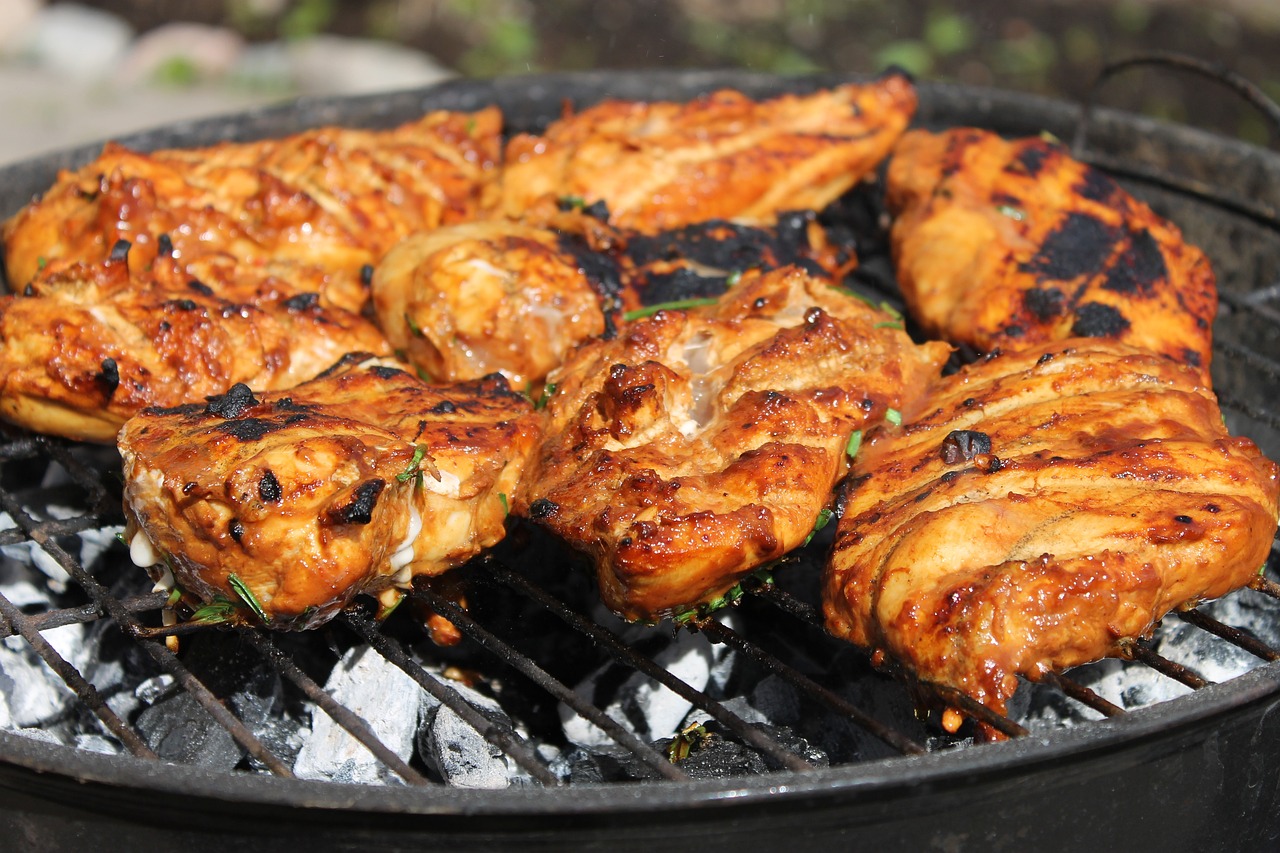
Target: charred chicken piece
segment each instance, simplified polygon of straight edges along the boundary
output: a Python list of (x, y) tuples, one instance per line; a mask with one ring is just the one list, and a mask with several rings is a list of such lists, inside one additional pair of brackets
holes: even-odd
[(718, 91), (685, 103), (610, 100), (555, 121), (542, 136), (520, 135), (508, 142), (501, 184), (501, 212), (509, 218), (541, 217), (554, 210), (557, 199), (572, 199), (588, 206), (604, 201), (614, 226), (651, 233), (710, 219), (728, 219), (753, 224), (772, 223), (781, 210), (821, 209), (877, 166), (907, 125), (916, 107), (916, 93), (906, 77), (891, 75), (869, 84), (849, 84), (807, 95), (785, 95), (758, 102), (730, 89)]
[(654, 620), (718, 597), (754, 569), (804, 543), (846, 467), (845, 448), (852, 432), (900, 407), (938, 371), (950, 348), (938, 342), (917, 347), (889, 316), (793, 267), (767, 273), (750, 272), (714, 305), (687, 312), (664, 310), (628, 326), (617, 339), (589, 341), (548, 377), (548, 432), (514, 503), (514, 511), (552, 530), (594, 560), (605, 604), (630, 620)]
[(350, 355), (326, 374), (286, 392), (258, 393), (241, 384), (205, 403), (147, 410), (127, 422), (119, 437), (125, 476), (124, 503), (131, 554), (162, 586), (176, 584), (188, 602), (231, 602), (245, 619), (284, 629), (306, 629), (326, 621), (360, 593), (378, 594), (407, 587), (414, 576), (434, 576), (460, 564), (504, 536), (507, 495), (512, 494), (539, 433), (538, 418), (523, 395), (512, 392), (500, 376), (444, 387), (431, 387), (401, 369)]
[(1215, 398), (1190, 367), (1122, 343), (1072, 338), (990, 358), (934, 383), (899, 428), (883, 426), (861, 445), (846, 490), (847, 501), (825, 583), (824, 608), (831, 633), (886, 653), (922, 679), (954, 687), (1000, 712), (1022, 676), (1031, 678), (1118, 653), (1127, 641), (1148, 635), (1169, 610), (1223, 595), (1249, 582), (1266, 560), (1277, 525), (1277, 468), (1247, 439), (1228, 436)]
[(217, 251), (243, 262), (290, 262), (320, 269), (327, 281), (320, 294), (326, 303), (359, 312), (368, 295), (361, 271), (410, 233), (474, 217), (497, 168), (501, 117), (496, 107), (473, 113), (434, 112), (395, 129), (380, 131), (327, 127), (279, 139), (142, 153), (109, 143), (98, 159), (77, 170), (63, 172), (43, 198), (26, 207), (4, 225), (5, 263), (10, 285), (20, 290), (45, 264), (60, 259), (94, 262), (106, 259), (119, 239), (130, 240), (139, 269), (166, 254), (185, 264)]
[(1215, 278), (1203, 252), (1185, 242), (1180, 231), (1099, 171), (1071, 158), (1059, 144), (1039, 137), (1008, 141), (981, 129), (954, 129), (937, 135), (918, 130), (905, 135), (896, 148), (888, 171), (887, 203), (894, 216), (892, 243), (898, 278), (910, 310), (926, 333), (984, 350), (1015, 349), (1070, 337), (1091, 337), (1119, 341), (1163, 354), (1194, 368), (1208, 381), (1211, 352), (1211, 328), (1217, 305)]
[(223, 393), (239, 382), (266, 390), (291, 387), (309, 379), (352, 349), (387, 355), (391, 350), (379, 330), (359, 315), (319, 304), (318, 293), (290, 289), (301, 282), (288, 275), (288, 287), (265, 268), (254, 268), (252, 277), (224, 257), (207, 257), (195, 265), (203, 278), (195, 279), (172, 258), (156, 258), (147, 271), (131, 272), (133, 260), (122, 251), (102, 262), (51, 264), (21, 295), (0, 297), (0, 417), (24, 427), (77, 440), (112, 443), (125, 420), (148, 406), (171, 406)]
[(476, 378), (499, 370), (517, 388), (540, 382), (580, 342), (606, 331), (606, 283), (564, 246), (566, 238), (551, 230), (521, 223), (481, 222), (457, 225), (410, 237), (392, 249), (377, 268), (373, 278), (373, 300), (379, 323), (397, 349), (437, 381), (455, 381)]

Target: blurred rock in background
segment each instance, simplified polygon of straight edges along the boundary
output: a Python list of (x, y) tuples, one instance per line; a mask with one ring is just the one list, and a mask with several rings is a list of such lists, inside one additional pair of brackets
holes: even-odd
[[(341, 95), (428, 85), (453, 74), (488, 76), (558, 70), (723, 67), (785, 73), (824, 71), (872, 73), (894, 63), (926, 79), (1002, 87), (1074, 99), (1082, 96), (1104, 63), (1150, 49), (1175, 50), (1220, 63), (1246, 76), (1280, 100), (1280, 2), (1269, 0), (1029, 0), (1014, 4), (992, 0), (641, 0), (368, 0), (83, 0), (0, 0), (0, 163), (179, 119), (232, 111), (303, 95)], [(1106, 104), (1206, 127), (1257, 142), (1267, 142), (1268, 130), (1258, 114), (1221, 88), (1182, 72), (1141, 68), (1107, 84), (1101, 99)]]

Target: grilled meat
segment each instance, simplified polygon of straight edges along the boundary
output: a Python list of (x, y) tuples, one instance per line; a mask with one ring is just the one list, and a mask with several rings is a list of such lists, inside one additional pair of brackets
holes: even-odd
[(184, 595), (204, 603), (223, 599), (279, 628), (304, 629), (329, 619), (356, 595), (406, 587), (414, 576), (440, 574), (503, 538), (506, 505), (539, 434), (539, 419), (523, 395), (512, 392), (500, 376), (443, 387), (429, 386), (403, 370), (350, 355), (324, 375), (286, 392), (256, 393), (241, 384), (205, 403), (147, 410), (127, 422), (119, 437), (125, 475), (124, 501), (132, 556), (163, 583), (169, 571)]
[(0, 297), (0, 417), (33, 430), (85, 441), (112, 442), (124, 421), (147, 406), (170, 406), (222, 393), (238, 382), (266, 390), (290, 387), (311, 378), (350, 350), (362, 350), (384, 355), (391, 351), (381, 333), (363, 317), (332, 307), (321, 307), (316, 293), (291, 289), (300, 281), (268, 275), (271, 267), (254, 267), (252, 277), (226, 257), (209, 256), (189, 266), (202, 276), (198, 281), (172, 257), (154, 258), (148, 270), (136, 271), (123, 246), (111, 259), (91, 263), (56, 262), (40, 273), (21, 295)]
[(61, 258), (91, 262), (105, 259), (120, 238), (131, 242), (139, 269), (167, 253), (184, 264), (219, 251), (243, 262), (291, 262), (322, 270), (327, 284), (320, 293), (326, 303), (359, 312), (368, 295), (361, 271), (409, 233), (474, 217), (497, 167), (501, 116), (495, 107), (471, 114), (436, 112), (390, 131), (320, 128), (281, 139), (141, 153), (110, 143), (96, 160), (77, 170), (63, 172), (49, 192), (4, 224), (5, 262), (9, 283), (20, 289), (47, 263)]
[(1062, 146), (1038, 137), (1008, 141), (981, 129), (955, 129), (937, 135), (917, 130), (905, 135), (896, 148), (888, 171), (887, 202), (895, 216), (891, 241), (899, 280), (910, 310), (926, 333), (984, 350), (1019, 348), (1074, 336), (1112, 339), (1157, 352), (1196, 368), (1208, 382), (1212, 328), (1217, 302), (1214, 276), (1205, 255), (1184, 241), (1180, 231), (1099, 171), (1070, 158)]
[(446, 227), (405, 239), (387, 254), (373, 276), (373, 299), (379, 322), (394, 346), (437, 381), (469, 380), (500, 370), (517, 388), (538, 382), (580, 342), (603, 333), (606, 326), (599, 285), (571, 252), (564, 250), (557, 232), (520, 223), (482, 222)]
[(900, 407), (938, 371), (950, 348), (937, 342), (916, 347), (891, 317), (793, 267), (767, 273), (750, 272), (716, 304), (690, 312), (664, 310), (628, 326), (618, 339), (585, 343), (548, 379), (548, 431), (513, 508), (556, 533), (594, 559), (605, 603), (628, 619), (649, 621), (717, 597), (754, 569), (803, 543), (845, 469), (845, 448), (852, 432)]
[(1030, 678), (1117, 653), (1127, 640), (1147, 635), (1168, 610), (1220, 596), (1249, 582), (1266, 559), (1277, 524), (1277, 468), (1247, 439), (1228, 436), (1216, 400), (1192, 368), (1122, 343), (1071, 338), (989, 358), (938, 381), (915, 404), (902, 428), (883, 426), (865, 441), (855, 459), (825, 587), (824, 610), (832, 633), (886, 652), (924, 680), (950, 685), (999, 711), (1015, 690), (1019, 674)]
[(876, 167), (909, 122), (916, 104), (915, 90), (903, 76), (891, 75), (866, 85), (849, 84), (803, 96), (789, 94), (758, 102), (732, 90), (714, 92), (686, 104), (666, 102), (607, 101), (554, 122), (542, 136), (520, 135), (508, 142), (501, 184), (501, 212), (509, 218), (543, 217), (554, 211), (557, 199), (573, 199), (589, 206), (604, 202), (614, 226), (651, 233), (709, 219), (730, 219), (753, 224), (772, 223), (780, 211), (822, 208)]

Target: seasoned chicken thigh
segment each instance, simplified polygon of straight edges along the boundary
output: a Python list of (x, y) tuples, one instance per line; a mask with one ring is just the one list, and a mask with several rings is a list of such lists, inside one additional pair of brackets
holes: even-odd
[[(223, 393), (238, 382), (267, 390), (290, 387), (311, 378), (351, 350), (387, 355), (391, 350), (380, 332), (361, 316), (333, 307), (321, 307), (317, 292), (292, 289), (308, 283), (286, 273), (283, 279), (269, 274), (271, 267), (253, 267), (251, 275), (223, 256), (209, 256), (185, 268), (171, 257), (154, 258), (148, 269), (138, 271), (125, 242), (113, 257), (96, 263), (52, 263), (19, 295), (0, 296), (0, 417), (33, 430), (85, 441), (113, 442), (123, 421), (148, 406), (171, 406)], [(189, 269), (197, 270), (201, 277), (192, 279)]]
[(727, 89), (684, 103), (610, 100), (557, 120), (540, 136), (518, 135), (507, 144), (501, 187), (501, 213), (510, 218), (542, 218), (554, 211), (558, 200), (571, 199), (588, 206), (604, 201), (614, 226), (651, 233), (709, 219), (728, 219), (753, 224), (772, 223), (781, 210), (821, 209), (870, 172), (883, 160), (914, 114), (916, 94), (907, 78), (895, 74), (867, 84), (848, 84), (807, 95), (787, 94), (759, 102)]
[(163, 584), (173, 580), (187, 598), (205, 603), (223, 598), (275, 628), (305, 629), (329, 619), (356, 595), (407, 587), (414, 576), (441, 574), (503, 538), (507, 503), (539, 434), (539, 419), (523, 395), (512, 392), (500, 376), (443, 387), (429, 386), (399, 368), (351, 355), (326, 374), (286, 392), (256, 393), (241, 384), (205, 403), (147, 410), (127, 422), (119, 437), (125, 476), (124, 501), (131, 555)]
[(749, 272), (717, 304), (689, 312), (665, 310), (632, 324), (616, 340), (588, 342), (548, 378), (547, 435), (518, 493), (513, 509), (555, 532), (595, 561), (604, 602), (630, 620), (653, 620), (715, 598), (753, 570), (803, 543), (846, 466), (845, 449), (852, 433), (908, 402), (938, 371), (950, 348), (941, 343), (915, 346), (890, 316), (793, 267), (767, 273)]
[(926, 333), (984, 350), (1014, 349), (1070, 337), (1092, 337), (1119, 341), (1160, 353), (1197, 369), (1207, 382), (1211, 356), (1211, 329), (1217, 306), (1215, 278), (1204, 253), (1185, 242), (1178, 228), (1160, 217), (1101, 172), (1071, 158), (1059, 144), (1038, 137), (1007, 141), (986, 130), (963, 128), (936, 134), (916, 130), (904, 136), (895, 150), (888, 172), (887, 203), (894, 216), (892, 244), (899, 282), (910, 310)]
[(935, 383), (912, 406), (902, 427), (883, 425), (864, 441), (853, 465), (825, 587), (824, 609), (832, 633), (889, 654), (921, 679), (954, 687), (1001, 712), (1022, 675), (1031, 678), (1121, 652), (1124, 642), (1147, 635), (1169, 610), (1226, 594), (1248, 583), (1266, 561), (1277, 526), (1278, 469), (1248, 439), (1229, 437), (1215, 399), (1192, 368), (1123, 343), (1073, 338), (983, 360)]
[(280, 139), (141, 153), (108, 143), (99, 158), (75, 171), (65, 171), (45, 195), (4, 224), (5, 265), (10, 286), (20, 290), (45, 264), (60, 259), (90, 262), (105, 260), (118, 240), (130, 240), (139, 270), (159, 256), (170, 255), (184, 265), (212, 253), (224, 253), (241, 262), (289, 262), (321, 270), (327, 284), (320, 292), (324, 302), (358, 312), (368, 297), (362, 270), (410, 233), (474, 217), (497, 170), (501, 116), (495, 107), (472, 113), (435, 112), (390, 131), (323, 127)]

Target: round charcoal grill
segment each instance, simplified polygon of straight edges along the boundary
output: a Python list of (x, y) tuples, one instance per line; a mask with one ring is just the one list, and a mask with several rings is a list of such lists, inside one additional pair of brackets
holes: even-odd
[[(1008, 720), (943, 694), (1010, 738), (990, 745), (947, 735), (911, 709), (928, 696), (870, 668), (864, 654), (824, 635), (815, 608), (821, 541), (776, 572), (777, 584), (749, 593), (728, 619), (705, 626), (693, 640), (737, 657), (733, 677), (698, 690), (667, 670), (658, 649), (674, 635), (670, 625), (628, 629), (593, 610), (592, 582), (557, 545), (521, 526), (493, 554), (461, 570), (471, 604), (464, 614), (423, 585), (409, 599), (452, 617), (465, 636), (458, 648), (440, 650), (425, 642), (412, 614), (400, 613), (381, 625), (357, 611), (310, 635), (208, 629), (182, 636), (178, 655), (152, 633), (161, 601), (116, 545), (100, 555), (83, 545), (97, 530), (120, 522), (118, 460), (110, 449), (84, 447), (6, 429), (0, 437), (0, 546), (28, 547), (53, 576), (50, 606), (0, 598), (0, 629), (10, 650), (44, 662), (75, 696), (44, 730), (0, 731), (0, 834), (18, 849), (155, 848), (275, 850), (281, 842), (324, 849), (490, 848), (639, 850), (670, 843), (701, 850), (777, 848), (795, 838), (887, 849), (1030, 849), (1036, 846), (1118, 849), (1252, 849), (1273, 847), (1280, 832), (1280, 599), (1277, 546), (1257, 583), (1222, 602), (1166, 619), (1158, 636), (1195, 634), (1200, 651), (1187, 660), (1151, 643), (1135, 644), (1129, 661), (1088, 666), (1026, 689), (1030, 697)], [(1215, 333), (1214, 381), (1230, 427), (1280, 459), (1280, 221), (1280, 157), (1255, 147), (1129, 115), (1097, 111), (1079, 156), (1102, 167), (1176, 223), (1213, 259), (1223, 302)], [(843, 82), (833, 77), (786, 79), (738, 72), (569, 75), (448, 84), (420, 92), (316, 102), (172, 127), (123, 140), (142, 150), (274, 136), (321, 124), (388, 126), (429, 110), (501, 106), (511, 130), (540, 130), (570, 101), (582, 106), (606, 97), (680, 100), (727, 85), (761, 97)], [(339, 656), (364, 647), (398, 668), (517, 767), (518, 782), (498, 791), (441, 785), (441, 772), (419, 756), (403, 761), (360, 716), (320, 686)], [(397, 784), (361, 785), (294, 779), (293, 749), (235, 697), (237, 671), (271, 672), (288, 708), (307, 701), (366, 745)], [(571, 688), (588, 670), (611, 661), (612, 670), (656, 677), (692, 705), (719, 748), (690, 732), (687, 757), (671, 763), (664, 743), (631, 734), (602, 710), (600, 692), (579, 697)], [(1070, 140), (1081, 125), (1077, 107), (1015, 94), (923, 84), (917, 124), (936, 127), (970, 124), (1017, 136), (1045, 131)], [(139, 707), (122, 709), (94, 685), (99, 661), (69, 661), (45, 635), (70, 623), (86, 623), (126, 670), (167, 683), (204, 723), (160, 738)], [(50, 155), (0, 171), (0, 215), (8, 216), (52, 181), (57, 169), (87, 162), (96, 148)], [(561, 702), (606, 732), (609, 747), (564, 782), (566, 745), (552, 735)], [(798, 708), (788, 720), (759, 722), (745, 702), (763, 680), (786, 685)], [(184, 760), (181, 747), (216, 735), (232, 745), (235, 765), (210, 768), (195, 748)], [(471, 705), (452, 686), (460, 679), (489, 686), (508, 717)], [(1155, 681), (1181, 685), (1181, 695), (1126, 712), (1129, 699)], [(1220, 648), (1253, 661), (1243, 674), (1223, 680), (1207, 673)], [(859, 283), (893, 299), (892, 282), (871, 258)], [(1085, 721), (1036, 726), (1041, 709), (1067, 706)], [(1117, 672), (1136, 684), (1109, 700), (1103, 684)]]

